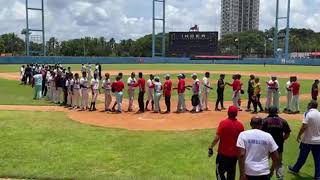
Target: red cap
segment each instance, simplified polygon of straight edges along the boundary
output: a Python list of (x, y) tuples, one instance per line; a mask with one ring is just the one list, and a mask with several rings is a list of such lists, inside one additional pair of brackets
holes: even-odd
[(228, 110), (228, 113), (238, 113), (238, 108), (235, 106), (230, 106)]

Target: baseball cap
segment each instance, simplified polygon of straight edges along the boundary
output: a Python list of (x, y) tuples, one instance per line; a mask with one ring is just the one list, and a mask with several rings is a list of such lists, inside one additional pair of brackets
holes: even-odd
[(178, 77), (183, 77), (183, 75), (181, 73), (176, 76)]
[(153, 79), (158, 80), (159, 80), (161, 79), (157, 76)]
[(170, 74), (166, 74), (165, 77), (170, 77)]
[(238, 113), (238, 108), (235, 106), (230, 106), (228, 109), (228, 113)]
[(190, 76), (192, 77), (197, 76), (197, 75), (198, 74), (194, 73)]

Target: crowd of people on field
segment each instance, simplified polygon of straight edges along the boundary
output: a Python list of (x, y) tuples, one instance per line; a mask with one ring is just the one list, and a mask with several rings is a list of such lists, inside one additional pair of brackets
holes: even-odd
[[(210, 72), (205, 72), (202, 79), (195, 73), (191, 74), (192, 84), (188, 85), (184, 73), (177, 74), (178, 84), (174, 87), (170, 74), (166, 74), (163, 83), (160, 77), (150, 74), (146, 80), (143, 73), (139, 71), (137, 79), (133, 71), (125, 82), (123, 73), (118, 73), (113, 80), (110, 73), (105, 73), (103, 78), (101, 65), (97, 63), (94, 70), (90, 64), (81, 66), (80, 73), (72, 72), (71, 67), (64, 68), (61, 64), (49, 65), (30, 64), (22, 66), (20, 72), (21, 84), (31, 84), (35, 90), (34, 99), (46, 97), (53, 102), (74, 109), (95, 111), (97, 99), (102, 88), (104, 92), (104, 111), (110, 112), (123, 113), (122, 102), (125, 88), (127, 88), (128, 100), (128, 112), (134, 111), (134, 99), (136, 88), (138, 92), (139, 113), (152, 110), (156, 113), (171, 113), (171, 97), (173, 89), (177, 91), (178, 99), (176, 113), (182, 113), (187, 112), (185, 97), (186, 90), (190, 90), (192, 94), (191, 99), (192, 108), (189, 112), (196, 113), (209, 110), (209, 93), (215, 88), (210, 84)], [(216, 170), (217, 179), (235, 179), (236, 164), (239, 160), (240, 180), (260, 180), (269, 179), (275, 173), (278, 179), (283, 179), (284, 170), (282, 166), (284, 143), (290, 136), (291, 130), (287, 121), (279, 117), (280, 107), (280, 84), (276, 76), (272, 76), (269, 81), (265, 82), (266, 92), (266, 103), (264, 109), (260, 101), (263, 86), (259, 78), (254, 75), (250, 75), (247, 88), (248, 102), (245, 110), (254, 114), (261, 112), (266, 112), (270, 114), (264, 119), (256, 115), (252, 116), (251, 123), (252, 130), (244, 131), (244, 126), (237, 118), (238, 113), (241, 109), (241, 97), (245, 93), (240, 73), (232, 76), (233, 82), (225, 82), (225, 75), (221, 74), (217, 80), (216, 89), (217, 97), (214, 110), (218, 111), (225, 110), (224, 101), (224, 94), (226, 86), (230, 86), (232, 90), (232, 106), (228, 108), (228, 118), (220, 122), (215, 138), (209, 146), (209, 157), (213, 155), (213, 147), (219, 143)], [(303, 124), (296, 139), (300, 144), (300, 152), (296, 164), (288, 167), (289, 173), (298, 174), (311, 151), (315, 162), (315, 174), (314, 179), (320, 180), (320, 115), (317, 101), (319, 80), (315, 80), (311, 89), (311, 101), (308, 106), (308, 110), (304, 113)], [(285, 86), (287, 102), (283, 112), (293, 114), (300, 113), (299, 101), (300, 89), (300, 84), (296, 76), (291, 76)], [(161, 111), (160, 102), (163, 96), (166, 107), (166, 111)], [(269, 160), (270, 156), (273, 163), (269, 168)], [(116, 99), (112, 105), (113, 95)], [(147, 93), (146, 103), (144, 97)]]
[[(196, 113), (209, 110), (209, 95), (211, 90), (215, 88), (210, 84), (210, 72), (205, 72), (201, 81), (196, 73), (191, 74), (192, 84), (187, 85), (186, 81), (187, 77), (182, 73), (177, 75), (178, 81), (177, 86), (173, 88), (173, 85), (170, 74), (165, 75), (165, 79), (162, 83), (160, 77), (150, 74), (147, 81), (142, 72), (138, 72), (138, 79), (133, 71), (126, 82), (121, 72), (112, 81), (111, 76), (108, 72), (102, 78), (102, 70), (101, 65), (97, 63), (93, 70), (91, 64), (82, 64), (80, 73), (73, 73), (70, 67), (64, 68), (61, 64), (49, 65), (45, 65), (31, 64), (22, 66), (20, 72), (22, 84), (32, 84), (35, 88), (34, 100), (43, 97), (47, 97), (51, 101), (58, 104), (62, 104), (68, 107), (83, 110), (96, 110), (95, 104), (102, 88), (104, 90), (105, 106), (105, 111), (123, 112), (122, 103), (125, 88), (127, 88), (128, 98), (128, 111), (132, 113), (135, 93), (137, 88), (139, 92), (138, 98), (139, 110), (140, 113), (151, 110), (157, 113), (163, 112), (160, 108), (160, 101), (163, 96), (166, 106), (165, 114), (171, 112), (171, 96), (173, 90), (177, 90), (178, 98), (176, 112), (179, 113), (187, 112), (185, 97), (186, 90), (191, 90), (192, 94), (191, 99), (192, 108), (189, 112)], [(280, 85), (276, 76), (272, 76), (269, 81), (265, 82), (265, 86), (261, 85), (260, 78), (254, 75), (250, 75), (247, 88), (248, 102), (247, 101), (246, 111), (254, 113), (263, 112), (267, 112), (271, 106), (275, 106), (280, 112)], [(240, 73), (232, 76), (233, 82), (225, 82), (225, 74), (221, 74), (217, 82), (216, 89), (217, 97), (214, 110), (219, 111), (224, 110), (224, 92), (226, 86), (230, 86), (233, 92), (231, 98), (234, 105), (241, 111), (241, 97), (245, 93)], [(300, 84), (296, 76), (291, 76), (286, 84), (286, 90), (287, 102), (283, 112), (293, 114), (300, 113), (299, 100), (300, 88)], [(311, 96), (313, 100), (317, 100), (319, 80), (315, 80), (311, 90)], [(266, 103), (264, 109), (260, 101), (263, 87), (266, 87)], [(111, 106), (113, 94), (115, 97), (115, 103)], [(146, 104), (144, 101), (145, 94), (147, 94)], [(89, 99), (91, 99), (91, 103), (89, 105)], [(89, 98), (90, 92), (92, 96)], [(151, 104), (151, 109), (148, 108)]]

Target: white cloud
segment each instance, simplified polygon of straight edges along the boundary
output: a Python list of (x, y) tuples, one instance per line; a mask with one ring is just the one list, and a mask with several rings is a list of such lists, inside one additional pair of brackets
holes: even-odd
[[(76, 38), (84, 36), (103, 36), (107, 38), (115, 37), (116, 39), (135, 38), (151, 33), (152, 27), (152, 22), (151, 18), (152, 10), (152, 0), (55, 0), (45, 0), (45, 15), (46, 37), (54, 36), (60, 39), (65, 39)], [(185, 31), (195, 24), (199, 24), (200, 30), (220, 30), (220, 0), (167, 0), (166, 13), (167, 31)], [(14, 32), (20, 34), (21, 30), (25, 27), (25, 0), (0, 0), (1, 7), (0, 8), (0, 33)], [(291, 26), (296, 27), (300, 27), (311, 28), (320, 32), (320, 23), (318, 23), (320, 6), (320, 0), (292, 0)], [(275, 5), (275, 1), (265, 0), (261, 0), (260, 7), (260, 29), (263, 30), (274, 26)], [(39, 25), (40, 22), (36, 14), (31, 14), (31, 18), (35, 25)], [(282, 3), (281, 14), (285, 15), (286, 4)], [(283, 27), (284, 23), (280, 25)]]

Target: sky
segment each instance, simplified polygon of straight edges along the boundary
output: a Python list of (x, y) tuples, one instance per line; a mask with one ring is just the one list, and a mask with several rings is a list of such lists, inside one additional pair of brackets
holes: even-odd
[[(152, 0), (44, 0), (46, 37), (57, 37), (59, 40), (63, 40), (88, 36), (102, 36), (108, 39), (112, 37), (118, 40), (131, 38), (135, 39), (152, 32)], [(188, 31), (191, 26), (197, 24), (201, 30), (220, 31), (220, 10), (221, 0), (166, 0), (166, 31)], [(320, 30), (320, 0), (291, 0), (291, 27), (304, 28), (309, 28), (319, 32)], [(21, 36), (21, 30), (26, 27), (25, 14), (25, 0), (0, 0), (1, 7), (0, 8), (0, 34), (11, 32), (15, 32)], [(269, 29), (274, 25), (275, 17), (275, 0), (260, 0), (260, 30)], [(39, 12), (30, 12), (30, 28), (40, 28), (41, 17)], [(281, 5), (280, 16), (286, 16), (286, 4), (287, 0), (281, 0)], [(39, 7), (41, 0), (29, 0), (29, 7)], [(161, 15), (160, 6), (157, 6), (157, 15)], [(283, 28), (286, 22), (283, 21), (279, 23)], [(159, 31), (161, 27), (157, 24)]]

